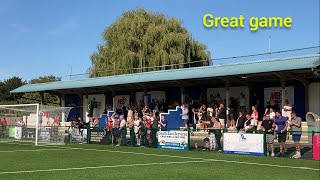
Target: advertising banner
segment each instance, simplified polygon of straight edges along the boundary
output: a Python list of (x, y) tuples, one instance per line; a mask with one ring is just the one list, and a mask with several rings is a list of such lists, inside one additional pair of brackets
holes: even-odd
[(128, 107), (130, 104), (130, 95), (119, 95), (115, 97), (116, 103), (115, 105), (117, 109), (120, 108), (122, 108), (124, 106)]
[(10, 127), (8, 131), (8, 134), (9, 138), (14, 138), (15, 136), (15, 128), (14, 127)]
[(71, 128), (70, 126), (69, 131), (70, 141), (72, 142), (83, 143), (87, 143), (87, 129), (80, 129), (80, 130), (77, 128)]
[(158, 134), (158, 148), (168, 149), (187, 150), (188, 150), (188, 132), (186, 131), (159, 131)]
[(21, 139), (22, 137), (22, 127), (15, 127), (14, 130), (15, 128), (14, 133), (15, 131), (14, 138), (17, 139)]
[[(264, 104), (265, 106), (269, 105), (266, 103), (270, 102), (271, 105), (278, 104), (281, 106), (282, 102), (282, 96), (281, 87), (272, 87), (270, 88), (264, 88)], [(294, 87), (292, 86), (285, 88), (284, 98), (285, 100), (284, 105), (287, 105), (293, 107), (294, 105)]]
[(104, 130), (96, 129), (91, 129), (90, 132), (90, 139), (89, 143), (92, 144), (106, 144), (104, 132)]
[(224, 153), (229, 154), (242, 154), (258, 156), (263, 156), (264, 154), (264, 135), (262, 134), (255, 134), (235, 133), (224, 133), (223, 138), (223, 145)]

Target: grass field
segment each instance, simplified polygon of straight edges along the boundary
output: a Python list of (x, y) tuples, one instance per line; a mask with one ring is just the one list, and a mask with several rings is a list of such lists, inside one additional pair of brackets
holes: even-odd
[(231, 155), (214, 153), (185, 151), (152, 149), (139, 147), (119, 147), (104, 145), (69, 144), (61, 146), (33, 146), (32, 144), (4, 143), (0, 143), (0, 179), (70, 179), (176, 179), (278, 179), (303, 179), (307, 180), (319, 179), (320, 175), (320, 167), (319, 161), (283, 158), (259, 157), (240, 155)]

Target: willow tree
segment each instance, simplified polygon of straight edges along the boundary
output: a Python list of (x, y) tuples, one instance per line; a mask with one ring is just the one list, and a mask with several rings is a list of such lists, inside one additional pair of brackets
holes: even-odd
[(208, 65), (210, 60), (210, 54), (207, 50), (206, 46), (193, 39), (191, 35), (186, 28), (182, 26), (181, 21), (176, 18), (169, 18), (162, 14), (144, 10), (139, 8), (125, 13), (106, 29), (103, 33), (104, 44), (98, 45), (97, 49), (91, 56), (92, 66), (90, 70), (90, 76), (94, 77), (150, 71), (182, 68)]

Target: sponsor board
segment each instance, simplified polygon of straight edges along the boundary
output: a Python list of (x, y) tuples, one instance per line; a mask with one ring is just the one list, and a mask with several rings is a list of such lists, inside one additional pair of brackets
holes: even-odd
[(186, 131), (159, 131), (158, 134), (158, 148), (167, 149), (188, 150), (189, 149), (188, 146), (188, 132)]
[(236, 133), (224, 133), (223, 140), (223, 145), (224, 153), (229, 154), (242, 154), (258, 156), (263, 156), (264, 154), (264, 135), (262, 134), (256, 134)]
[(104, 131), (105, 130), (95, 129), (91, 129), (90, 132), (90, 142), (88, 143), (93, 144), (106, 144), (105, 141), (106, 143), (104, 136), (105, 138)]

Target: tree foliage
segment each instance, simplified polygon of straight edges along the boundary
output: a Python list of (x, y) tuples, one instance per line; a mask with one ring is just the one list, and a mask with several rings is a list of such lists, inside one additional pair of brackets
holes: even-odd
[[(37, 103), (41, 102), (41, 98), (40, 94), (36, 92), (34, 93), (16, 93), (10, 94), (10, 90), (11, 91), (23, 85), (27, 84), (27, 82), (23, 81), (21, 78), (17, 77), (12, 77), (12, 78), (5, 80), (2, 83), (0, 80), (0, 104), (22, 104)], [(33, 79), (28, 84), (44, 83), (58, 81), (62, 80), (61, 79), (60, 77), (56, 77), (51, 75), (52, 76), (46, 76)], [(48, 93), (44, 93), (44, 97), (43, 102), (47, 104), (54, 105), (59, 105), (60, 103), (59, 97), (52, 95)]]
[(19, 87), (25, 84), (25, 82), (23, 82), (21, 78), (14, 76), (14, 77), (7, 79), (2, 82), (0, 80), (0, 101), (7, 101), (5, 102), (12, 101), (16, 101), (20, 98), (21, 98), (23, 94), (20, 93), (16, 94), (10, 94), (10, 91)]
[[(210, 54), (207, 50), (207, 47), (193, 39), (191, 35), (186, 28), (181, 25), (181, 21), (176, 18), (169, 18), (162, 14), (144, 10), (139, 8), (125, 13), (106, 29), (103, 33), (104, 44), (98, 45), (97, 50), (91, 55), (92, 67), (90, 73), (91, 77), (104, 76), (129, 73), (179, 68), (199, 66), (207, 65), (210, 58)], [(195, 63), (187, 64), (191, 61), (207, 60), (200, 63)], [(117, 71), (114, 73), (114, 68)], [(172, 65), (174, 64), (181, 64), (179, 65)]]

